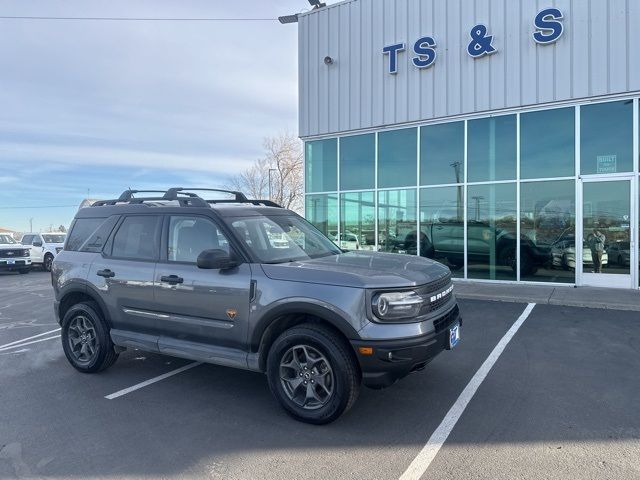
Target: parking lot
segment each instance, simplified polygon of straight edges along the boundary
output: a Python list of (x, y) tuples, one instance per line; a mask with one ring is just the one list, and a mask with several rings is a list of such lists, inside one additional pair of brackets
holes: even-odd
[[(64, 359), (52, 310), (52, 291), (48, 273), (35, 271), (28, 275), (0, 274), (0, 479), (52, 477), (85, 478), (400, 479), (413, 464), (422, 478), (509, 479), (635, 479), (640, 478), (640, 313), (536, 305), (504, 349), (461, 412), (449, 411), (466, 396), (477, 372), (524, 311), (527, 304), (461, 300), (464, 321), (462, 342), (455, 350), (443, 353), (425, 369), (382, 391), (363, 389), (354, 409), (335, 423), (320, 427), (298, 423), (287, 416), (272, 397), (263, 375), (133, 351), (123, 353), (113, 368), (98, 375), (80, 375)], [(435, 431), (452, 430), (431, 462), (423, 450)], [(185, 366), (192, 367), (140, 388), (140, 383)]]

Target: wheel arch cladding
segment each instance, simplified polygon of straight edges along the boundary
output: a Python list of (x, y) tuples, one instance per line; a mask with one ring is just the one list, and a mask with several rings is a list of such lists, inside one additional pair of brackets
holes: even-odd
[(83, 289), (74, 289), (64, 293), (61, 299), (58, 312), (59, 313), (58, 317), (61, 323), (66, 313), (72, 306), (82, 302), (94, 302), (98, 307), (100, 311), (97, 313), (101, 313), (108, 325), (110, 322), (107, 313), (106, 307), (100, 296), (88, 288)]

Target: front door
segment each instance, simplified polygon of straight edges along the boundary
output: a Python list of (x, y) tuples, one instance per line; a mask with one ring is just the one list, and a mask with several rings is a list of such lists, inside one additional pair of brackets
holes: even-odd
[(582, 285), (618, 288), (634, 288), (634, 276), (636, 231), (635, 224), (634, 182), (632, 177), (613, 177), (606, 179), (583, 179), (581, 183), (582, 209), (581, 231), (579, 231), (575, 250), (576, 260)]

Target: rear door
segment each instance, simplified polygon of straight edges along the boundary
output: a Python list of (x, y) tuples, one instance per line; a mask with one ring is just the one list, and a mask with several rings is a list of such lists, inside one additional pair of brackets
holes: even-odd
[(101, 256), (92, 263), (89, 274), (89, 280), (100, 292), (107, 306), (113, 327), (112, 336), (127, 338), (127, 346), (137, 346), (151, 350), (157, 350), (157, 315), (155, 310), (153, 282), (155, 269), (159, 256), (163, 216), (159, 215), (130, 215), (122, 218), (116, 228), (115, 232), (106, 244)]
[[(229, 270), (217, 270), (199, 269), (196, 264), (198, 255), (205, 250), (212, 249), (230, 250), (230, 242), (217, 223), (207, 216), (191, 215), (169, 215), (165, 221), (165, 230), (160, 262), (155, 271), (155, 303), (160, 315), (158, 322), (160, 334), (160, 352), (175, 353), (173, 349), (202, 350), (206, 356), (217, 349), (223, 357), (235, 356), (229, 349), (245, 350), (246, 344), (251, 282), (251, 269), (247, 262)], [(245, 362), (245, 357), (238, 354), (237, 362)]]

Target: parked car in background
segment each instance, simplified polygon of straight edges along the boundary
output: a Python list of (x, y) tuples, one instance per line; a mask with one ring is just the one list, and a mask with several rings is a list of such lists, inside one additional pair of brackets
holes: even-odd
[(342, 249), (351, 251), (356, 250), (360, 250), (360, 243), (358, 239), (357, 235), (349, 232), (345, 232), (340, 234), (340, 239), (336, 234), (333, 238), (333, 241)]
[(46, 271), (51, 271), (51, 267), (53, 260), (63, 248), (66, 237), (66, 233), (59, 233), (27, 233), (22, 237), (21, 244), (25, 246), (29, 246), (32, 265), (40, 266)]
[[(576, 259), (575, 238), (572, 236), (559, 240), (553, 244), (551, 251), (552, 253), (552, 266), (566, 270), (575, 270), (576, 266)], [(585, 244), (583, 251), (583, 266), (588, 267), (593, 266), (593, 261), (591, 251)], [(607, 251), (604, 251), (602, 258), (602, 267), (606, 266), (609, 262), (609, 257)]]
[(630, 242), (626, 242), (622, 241), (611, 244), (606, 249), (610, 263), (615, 264), (622, 266), (630, 266)]
[(15, 241), (11, 235), (7, 234), (0, 234), (0, 271), (17, 271), (22, 274), (29, 273), (31, 265), (30, 250), (29, 248), (25, 248)]

